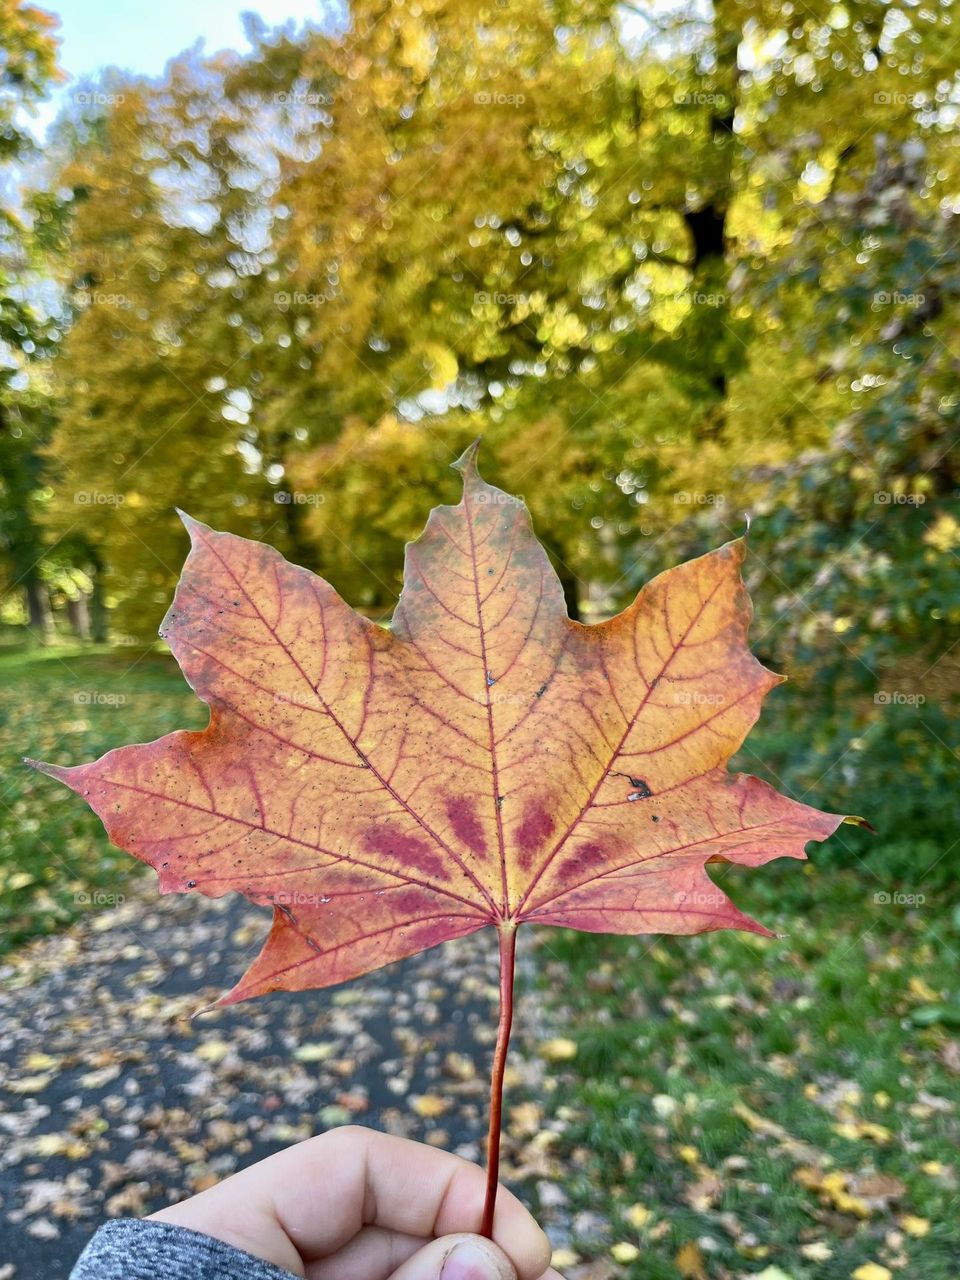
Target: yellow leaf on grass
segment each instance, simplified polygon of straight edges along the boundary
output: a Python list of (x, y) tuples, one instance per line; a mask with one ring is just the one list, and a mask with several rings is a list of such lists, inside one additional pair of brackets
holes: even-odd
[(914, 1215), (907, 1214), (899, 1219), (900, 1226), (907, 1234), (916, 1237), (921, 1237), (927, 1235), (930, 1229), (930, 1223), (928, 1219)]
[(705, 1270), (703, 1256), (699, 1246), (694, 1242), (688, 1242), (681, 1247), (674, 1259), (674, 1264), (683, 1280), (707, 1280), (707, 1274)]
[(734, 1104), (732, 1111), (754, 1132), (767, 1136), (783, 1138), (788, 1137), (787, 1131), (781, 1126), (759, 1115), (744, 1104), (739, 1102)]
[(929, 1004), (938, 1002), (941, 998), (941, 993), (933, 989), (920, 976), (914, 976), (909, 979), (908, 987), (910, 995), (920, 1002)]
[(558, 1269), (563, 1269), (575, 1266), (580, 1260), (579, 1255), (569, 1248), (558, 1248), (553, 1251), (551, 1258), (551, 1267)]
[(623, 1215), (625, 1221), (635, 1228), (642, 1229), (650, 1220), (653, 1215), (651, 1210), (641, 1203), (636, 1203), (628, 1208)]
[(794, 1172), (794, 1180), (809, 1190), (818, 1192), (824, 1203), (830, 1204), (838, 1210), (862, 1218), (869, 1218), (871, 1211), (869, 1205), (861, 1197), (851, 1194), (848, 1189), (850, 1175), (839, 1170), (825, 1173), (821, 1169), (810, 1167), (801, 1167)]
[(868, 1262), (857, 1268), (851, 1275), (851, 1280), (892, 1280), (892, 1274), (890, 1270), (884, 1266), (872, 1262)]
[(636, 1260), (640, 1255), (640, 1251), (636, 1246), (629, 1242), (618, 1242), (611, 1246), (610, 1252), (615, 1261), (622, 1264), (628, 1264)]
[(801, 1256), (808, 1260), (816, 1262), (824, 1262), (829, 1260), (833, 1255), (833, 1250), (824, 1241), (816, 1241), (801, 1245), (800, 1250)]
[(549, 1062), (559, 1062), (572, 1060), (577, 1054), (577, 1043), (570, 1039), (559, 1037), (541, 1043), (538, 1050), (540, 1056)]
[(751, 1245), (743, 1243), (738, 1243), (737, 1250), (742, 1256), (752, 1260), (761, 1260), (768, 1256), (770, 1251), (770, 1245), (757, 1244)]
[(833, 1126), (833, 1131), (840, 1136), (853, 1141), (868, 1138), (882, 1145), (889, 1143), (892, 1137), (890, 1130), (880, 1125), (864, 1121), (848, 1120)]

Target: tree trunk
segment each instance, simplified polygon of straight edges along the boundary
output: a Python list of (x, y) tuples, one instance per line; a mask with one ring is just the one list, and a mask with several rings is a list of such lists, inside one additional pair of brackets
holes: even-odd
[(76, 636), (83, 641), (88, 641), (90, 637), (90, 619), (87, 596), (81, 594), (75, 599), (67, 599), (67, 613), (70, 624)]
[[(729, 0), (715, 0), (713, 24), (714, 65), (702, 77), (700, 90), (714, 102), (709, 121), (711, 151), (719, 158), (709, 198), (701, 207), (688, 209), (682, 214), (692, 242), (692, 287), (694, 303), (692, 321), (687, 327), (687, 337), (695, 346), (705, 382), (716, 397), (716, 406), (702, 426), (703, 438), (713, 438), (722, 433), (725, 423), (731, 356), (730, 341), (735, 332), (728, 292), (727, 230), (726, 219), (733, 186), (732, 171), (736, 143), (734, 125), (740, 78), (737, 53), (742, 36), (739, 11)], [(740, 354), (733, 348), (734, 362)]]
[(46, 586), (38, 576), (32, 575), (24, 584), (28, 613), (28, 624), (31, 631), (41, 644), (48, 644), (55, 636), (52, 611)]
[(108, 616), (103, 597), (103, 565), (98, 553), (93, 553), (90, 566), (91, 571), (92, 587), (89, 605), (91, 639), (97, 644), (107, 643), (109, 636)]
[(569, 617), (575, 621), (581, 621), (580, 598), (580, 583), (573, 571), (566, 565), (544, 538), (544, 544), (547, 548), (561, 584)]

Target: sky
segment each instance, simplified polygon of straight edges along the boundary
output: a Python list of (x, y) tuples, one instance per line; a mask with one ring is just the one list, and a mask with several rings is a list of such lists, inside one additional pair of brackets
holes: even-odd
[[(178, 0), (162, 0), (158, 4), (136, 0), (39, 0), (39, 6), (60, 18), (60, 64), (73, 81), (96, 72), (101, 66), (113, 66), (153, 76), (161, 72), (168, 59), (203, 38), (208, 55), (226, 47), (244, 52), (249, 47), (244, 36), (241, 15), (253, 9), (272, 27), (290, 20), (320, 22), (324, 7), (323, 0)], [(70, 82), (59, 89), (51, 100), (42, 107), (31, 128), (41, 137), (56, 114), (65, 96), (74, 91)]]

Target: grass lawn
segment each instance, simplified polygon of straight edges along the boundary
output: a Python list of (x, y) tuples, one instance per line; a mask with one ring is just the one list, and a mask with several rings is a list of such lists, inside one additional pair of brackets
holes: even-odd
[(764, 1280), (885, 1280), (890, 1275), (919, 1280), (957, 1280), (960, 1275), (960, 994), (958, 990), (960, 923), (941, 902), (912, 908), (874, 902), (874, 888), (853, 872), (819, 872), (787, 862), (749, 873), (727, 869), (726, 886), (740, 904), (789, 937), (779, 941), (722, 932), (697, 938), (614, 938), (559, 932), (547, 937), (541, 976), (558, 1018), (565, 1018), (577, 1055), (557, 1068), (550, 1109), (566, 1121), (556, 1154), (573, 1175), (566, 1186), (573, 1214), (599, 1211), (611, 1224), (610, 1235), (573, 1241), (581, 1262), (620, 1256), (626, 1276), (655, 1280), (764, 1276)]
[(207, 710), (188, 689), (171, 657), (147, 651), (57, 647), (46, 650), (0, 650), (0, 850), (0, 951), (29, 938), (62, 927), (77, 916), (120, 895), (131, 875), (148, 874), (128, 855), (108, 845), (99, 821), (72, 792), (21, 764), (23, 755), (62, 764), (75, 764), (94, 759), (113, 747), (153, 738), (177, 728), (203, 727)]

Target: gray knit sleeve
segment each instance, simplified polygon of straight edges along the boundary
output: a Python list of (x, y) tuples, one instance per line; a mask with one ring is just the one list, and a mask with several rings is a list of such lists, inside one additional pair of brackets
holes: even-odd
[(180, 1226), (156, 1220), (119, 1219), (106, 1224), (93, 1236), (71, 1271), (69, 1280), (291, 1280), (292, 1273), (214, 1238)]

